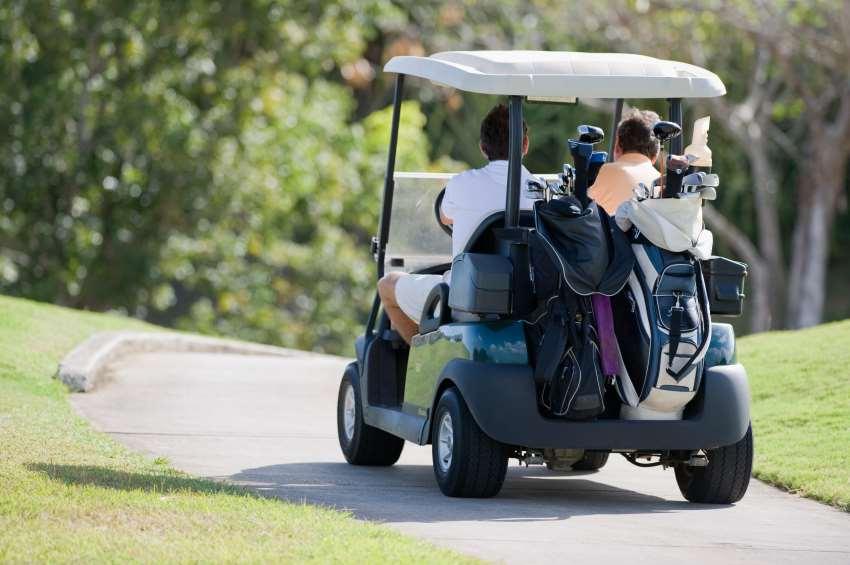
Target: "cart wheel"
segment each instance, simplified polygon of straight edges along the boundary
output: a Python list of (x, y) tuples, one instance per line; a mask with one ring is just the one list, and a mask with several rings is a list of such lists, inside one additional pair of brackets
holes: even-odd
[(492, 497), (500, 491), (505, 478), (509, 454), (503, 445), (487, 436), (479, 427), (456, 388), (450, 388), (443, 393), (437, 405), (432, 421), (432, 450), (433, 466), (437, 482), (442, 492), (447, 496), (479, 498)]
[(358, 369), (354, 362), (347, 366), (340, 385), (337, 409), (338, 439), (343, 453), (348, 463), (355, 465), (384, 466), (393, 465), (399, 458), (404, 444), (404, 440), (365, 423), (362, 417), (362, 405), (359, 387), (354, 384), (358, 381), (354, 378)]
[(607, 462), (609, 456), (609, 452), (603, 451), (593, 451), (589, 450), (584, 453), (582, 458), (571, 466), (572, 469), (578, 471), (594, 471), (602, 468)]
[(739, 501), (747, 491), (751, 475), (753, 456), (753, 441), (751, 425), (743, 438), (734, 444), (706, 451), (708, 463), (705, 467), (689, 467), (681, 463), (675, 467), (675, 476), (682, 495), (689, 501), (698, 503), (729, 504)]

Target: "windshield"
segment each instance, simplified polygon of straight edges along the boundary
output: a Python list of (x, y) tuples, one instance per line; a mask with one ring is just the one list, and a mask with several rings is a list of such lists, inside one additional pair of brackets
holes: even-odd
[(389, 236), (386, 248), (386, 271), (416, 272), (434, 266), (451, 262), (451, 237), (439, 227), (434, 210), (435, 202), (440, 192), (454, 175), (450, 173), (399, 172), (394, 174), (395, 182)]

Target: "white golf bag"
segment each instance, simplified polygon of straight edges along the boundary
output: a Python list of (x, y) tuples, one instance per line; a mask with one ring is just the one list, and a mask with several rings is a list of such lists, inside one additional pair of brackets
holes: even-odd
[(702, 378), (703, 360), (710, 344), (711, 326), (708, 299), (699, 259), (711, 253), (711, 234), (702, 225), (701, 203), (699, 198), (633, 200), (624, 204), (617, 212), (617, 222), (628, 234), (636, 260), (625, 289), (613, 299), (615, 326), (620, 352), (620, 372), (618, 380), (618, 391), (622, 400), (621, 417), (625, 419), (657, 420), (662, 419), (681, 419), (686, 405), (696, 396)]

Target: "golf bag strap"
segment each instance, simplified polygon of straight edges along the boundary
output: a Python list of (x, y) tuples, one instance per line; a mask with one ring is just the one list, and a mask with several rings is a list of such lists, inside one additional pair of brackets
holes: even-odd
[(681, 338), (681, 326), (684, 310), (680, 304), (681, 296), (677, 292), (676, 297), (676, 301), (671, 308), (670, 329), (670, 338), (668, 346), (668, 371), (669, 373), (676, 355)]
[[(711, 323), (707, 300), (700, 300), (702, 309), (705, 314), (702, 319), (703, 327), (703, 341), (679, 371), (671, 371), (670, 364), (677, 350), (680, 337), (680, 323), (676, 323), (672, 316), (670, 325), (675, 327), (676, 339), (675, 344), (673, 340), (673, 329), (671, 333), (669, 349), (667, 373), (677, 381), (688, 371), (697, 360), (701, 359), (710, 343), (711, 339)], [(706, 295), (706, 291), (701, 267), (698, 261), (696, 262), (697, 276), (697, 283), (700, 287), (700, 291), (699, 295), (704, 298)], [(673, 311), (674, 317), (677, 312)]]
[(601, 368), (604, 375), (616, 375), (619, 370), (619, 365), (617, 340), (614, 328), (613, 312), (610, 297), (595, 293), (591, 298), (593, 314), (598, 340)]

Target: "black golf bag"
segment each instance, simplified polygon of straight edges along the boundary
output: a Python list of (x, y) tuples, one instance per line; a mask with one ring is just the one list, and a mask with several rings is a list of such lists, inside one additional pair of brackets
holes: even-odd
[(537, 307), (527, 321), (528, 341), (532, 354), (541, 407), (550, 415), (572, 419), (595, 418), (605, 410), (603, 374), (600, 370), (600, 352), (591, 297), (595, 293), (611, 296), (622, 290), (632, 269), (634, 259), (625, 236), (593, 202), (585, 208), (577, 198), (567, 197), (548, 201), (535, 202), (535, 228), (530, 235), (529, 242), (533, 284)]
[(685, 405), (697, 394), (702, 376), (703, 360), (710, 343), (711, 329), (709, 305), (700, 262), (687, 252), (671, 252), (652, 244), (635, 227), (628, 233), (635, 258), (635, 266), (623, 291), (613, 298), (614, 321), (622, 360), (617, 389), (623, 402), (621, 417), (629, 419), (681, 419)]

